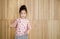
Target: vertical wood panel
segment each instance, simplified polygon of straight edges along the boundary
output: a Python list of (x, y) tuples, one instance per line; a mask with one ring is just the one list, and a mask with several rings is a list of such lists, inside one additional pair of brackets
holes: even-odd
[(18, 11), (20, 6), (24, 4), (27, 6), (28, 12), (27, 18), (29, 19), (32, 27), (32, 29), (29, 35), (29, 39), (60, 39), (60, 1), (58, 0), (0, 0), (0, 8), (1, 6), (0, 11), (0, 39), (14, 39), (15, 37), (15, 28), (10, 28), (10, 24), (13, 23), (16, 18), (19, 18), (20, 14), (19, 16), (19, 11)]

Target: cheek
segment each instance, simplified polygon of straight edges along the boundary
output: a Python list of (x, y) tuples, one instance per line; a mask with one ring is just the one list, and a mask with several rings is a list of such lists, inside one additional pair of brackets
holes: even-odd
[(26, 16), (26, 14), (23, 15)]

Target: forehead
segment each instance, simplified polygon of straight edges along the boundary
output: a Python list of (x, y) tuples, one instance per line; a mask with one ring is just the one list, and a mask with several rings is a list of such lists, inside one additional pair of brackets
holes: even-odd
[(20, 11), (26, 13), (26, 11), (24, 10)]

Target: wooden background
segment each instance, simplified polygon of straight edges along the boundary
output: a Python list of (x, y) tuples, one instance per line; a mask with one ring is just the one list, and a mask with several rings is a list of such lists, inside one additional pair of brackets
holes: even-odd
[(32, 29), (29, 35), (29, 39), (60, 39), (60, 0), (0, 0), (0, 39), (14, 39), (15, 34), (14, 36), (15, 32), (15, 28), (11, 28), (10, 26), (14, 21), (16, 18), (19, 18), (19, 12), (18, 11), (20, 6), (24, 4), (27, 6), (28, 10), (28, 16), (27, 17), (30, 21), (32, 28)]

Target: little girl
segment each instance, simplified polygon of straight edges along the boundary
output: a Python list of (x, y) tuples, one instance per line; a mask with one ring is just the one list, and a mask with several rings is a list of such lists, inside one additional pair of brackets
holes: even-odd
[(12, 27), (15, 27), (16, 29), (16, 34), (15, 39), (28, 39), (28, 35), (31, 28), (29, 21), (26, 17), (27, 15), (27, 9), (25, 5), (22, 5), (19, 10), (20, 18), (16, 19), (14, 23), (13, 22)]

